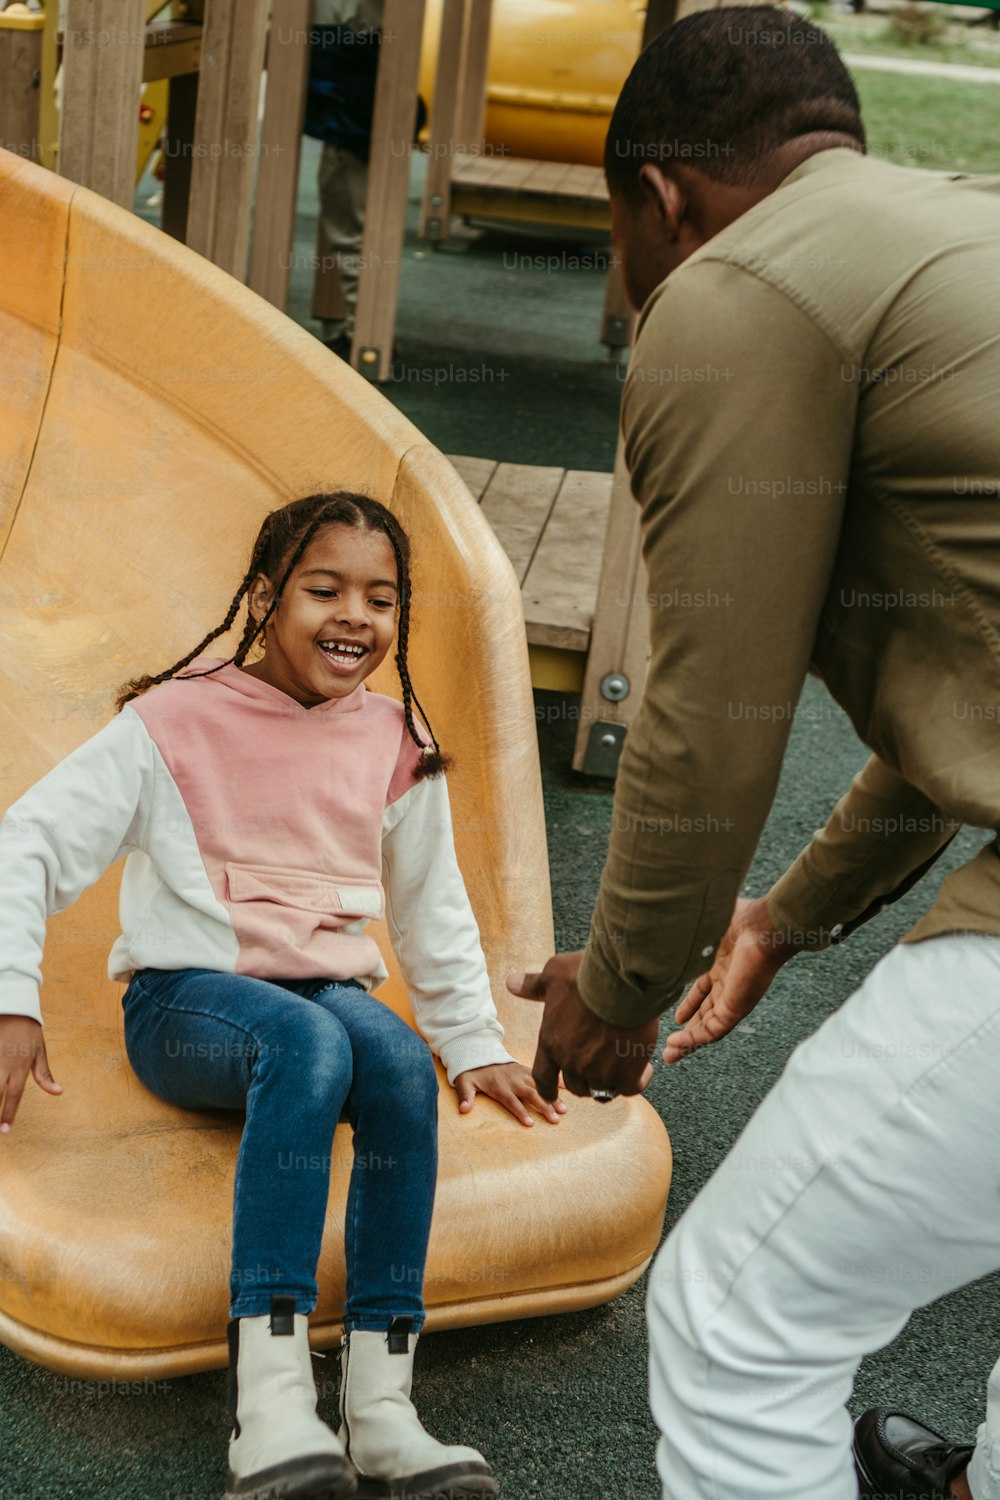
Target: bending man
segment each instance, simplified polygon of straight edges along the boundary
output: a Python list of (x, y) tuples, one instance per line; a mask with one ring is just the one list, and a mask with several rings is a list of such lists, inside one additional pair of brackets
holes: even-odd
[[(547, 1005), (534, 1072), (542, 1093), (553, 1098), (559, 1069), (574, 1092), (635, 1092), (647, 1082), (659, 1015), (683, 998), (667, 1061), (721, 1037), (751, 1010), (788, 958), (841, 940), (918, 880), (963, 823), (997, 831), (1000, 813), (1000, 180), (907, 170), (868, 158), (855, 88), (826, 34), (791, 12), (758, 7), (701, 12), (672, 27), (644, 52), (626, 83), (608, 131), (605, 164), (628, 295), (641, 316), (621, 414), (650, 583), (652, 656), (645, 694), (621, 758), (609, 852), (587, 946), (510, 985)], [(847, 1401), (860, 1358), (895, 1337), (915, 1307), (1000, 1266), (1000, 858), (994, 842), (947, 879), (933, 907), (794, 1057), (723, 1165), (666, 1240), (649, 1278), (651, 1392), (664, 1494), (672, 1500), (853, 1500), (857, 1493)], [(820, 676), (873, 754), (827, 824), (764, 898), (737, 901), (776, 789), (795, 702), (809, 670)], [(867, 1492), (1000, 1498), (1000, 1414), (996, 1400), (975, 1452), (939, 1448), (930, 1432), (876, 1423), (860, 1435)]]

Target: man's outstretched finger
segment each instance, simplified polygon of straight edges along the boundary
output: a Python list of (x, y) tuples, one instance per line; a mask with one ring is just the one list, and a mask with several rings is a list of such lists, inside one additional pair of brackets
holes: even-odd
[(532, 1075), (537, 1089), (542, 1098), (551, 1103), (557, 1098), (559, 1087), (559, 1068), (545, 1045), (540, 1042), (537, 1048), (532, 1070)]
[(679, 1004), (674, 1013), (674, 1019), (679, 1023), (683, 1023), (689, 1020), (696, 1012), (713, 987), (713, 981), (710, 973), (706, 973), (695, 980), (690, 989)]

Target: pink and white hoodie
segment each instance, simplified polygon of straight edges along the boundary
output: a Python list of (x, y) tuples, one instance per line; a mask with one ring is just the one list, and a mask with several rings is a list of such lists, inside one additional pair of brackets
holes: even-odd
[(376, 943), (364, 932), (369, 918), (386, 917), (394, 951), (407, 981), (417, 1025), (453, 1080), (465, 1069), (512, 1061), (503, 1044), (476, 923), (456, 860), (445, 777), (412, 780), (420, 752), (407, 731), (400, 702), (359, 685), (349, 695), (307, 709), (280, 690), (229, 663), (208, 677), (191, 677), (222, 660), (202, 656), (181, 674), (138, 697), (18, 799), (0, 822), (0, 1012), (42, 1019), (38, 995), (47, 915), (67, 907), (123, 854), (119, 934), (108, 956), (108, 976), (123, 983), (138, 969), (204, 968), (265, 978), (356, 978), (371, 992), (388, 976)]

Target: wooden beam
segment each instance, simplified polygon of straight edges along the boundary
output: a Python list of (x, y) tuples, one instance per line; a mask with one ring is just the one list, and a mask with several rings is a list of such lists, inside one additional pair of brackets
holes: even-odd
[(144, 82), (156, 82), (199, 71), (203, 33), (201, 25), (164, 19), (147, 24), (143, 77)]
[(640, 50), (644, 50), (661, 32), (673, 24), (678, 18), (681, 0), (648, 0)]
[(60, 174), (89, 188), (121, 206), (131, 209), (134, 202), (140, 100), (145, 34), (145, 0), (68, 0), (64, 30), (62, 102), (58, 162)]
[(258, 151), (258, 108), (266, 26), (268, 0), (207, 0), (194, 136), (190, 194), (187, 223), (187, 244), (241, 281), (245, 278), (255, 164)]
[(162, 230), (183, 243), (187, 241), (187, 222), (192, 166), (192, 158), (198, 87), (198, 76), (189, 74), (172, 77), (169, 84), (161, 224)]
[[(649, 627), (646, 572), (640, 549), (640, 510), (631, 493), (622, 440), (619, 436), (610, 505), (581, 704), (581, 712), (573, 759), (574, 770), (591, 770), (594, 774), (613, 775), (625, 733), (641, 702), (649, 659)], [(628, 688), (624, 696), (618, 696), (622, 686)]]
[(478, 153), (482, 149), (484, 138), (492, 0), (467, 0), (466, 21), (463, 36), (460, 92), (455, 133), (455, 148)]
[(38, 161), (40, 154), (39, 129), (40, 78), (44, 21), (41, 15), (6, 17), (0, 14), (0, 76), (3, 80), (3, 88), (0, 92), (0, 146), (30, 161)]
[(302, 129), (304, 120), (309, 60), (310, 0), (273, 0), (268, 47), (265, 107), (261, 135), (262, 150), (255, 195), (252, 247), (248, 285), (282, 311), (286, 306), (294, 235)]
[(373, 121), (360, 276), (351, 363), (369, 378), (383, 382), (390, 377), (393, 336), (397, 310), (412, 148), (417, 102), (418, 79), (425, 0), (386, 0)]
[(420, 235), (436, 244), (447, 236), (450, 216), (451, 177), (455, 147), (455, 134), (460, 85), (467, 0), (443, 0), (433, 97), (428, 136), (428, 158), (420, 227)]
[(58, 32), (58, 5), (47, 5), (43, 13), (44, 21), (42, 48), (39, 111), (39, 163), (52, 171), (58, 171), (58, 148), (60, 115), (56, 100), (55, 84), (59, 63)]

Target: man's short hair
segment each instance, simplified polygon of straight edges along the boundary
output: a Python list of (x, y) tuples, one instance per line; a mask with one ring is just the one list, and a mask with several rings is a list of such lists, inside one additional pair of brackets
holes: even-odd
[(834, 132), (852, 137), (865, 150), (865, 136), (858, 97), (849, 74), (832, 41), (822, 29), (793, 12), (770, 6), (745, 6), (696, 13), (667, 28), (641, 54), (625, 82), (611, 120), (605, 146), (605, 170), (610, 190), (636, 204), (640, 194), (639, 171), (646, 161), (665, 167), (675, 160), (690, 165), (712, 180), (733, 185), (749, 185), (774, 149), (809, 132)]

